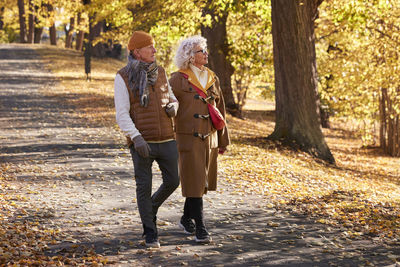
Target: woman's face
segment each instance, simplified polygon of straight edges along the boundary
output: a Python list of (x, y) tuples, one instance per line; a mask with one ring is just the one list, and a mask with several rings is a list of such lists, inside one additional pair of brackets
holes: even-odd
[(201, 47), (202, 46), (196, 45), (194, 49), (194, 60), (193, 64), (197, 66), (202, 66), (208, 63), (208, 53), (206, 49)]

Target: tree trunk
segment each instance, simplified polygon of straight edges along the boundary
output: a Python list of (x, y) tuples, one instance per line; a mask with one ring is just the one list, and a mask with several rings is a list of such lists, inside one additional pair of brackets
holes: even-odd
[(227, 58), (229, 53), (229, 46), (227, 40), (226, 24), (228, 16), (228, 11), (218, 12), (214, 9), (213, 2), (212, 0), (208, 0), (206, 5), (203, 10), (203, 16), (210, 15), (212, 19), (212, 23), (211, 27), (207, 27), (201, 24), (201, 33), (207, 40), (209, 51), (209, 67), (215, 72), (219, 79), (225, 102), (226, 110), (231, 114), (235, 116), (240, 116), (238, 104), (235, 102), (231, 82), (231, 77), (234, 72), (234, 69), (230, 62)]
[(66, 33), (66, 40), (65, 47), (68, 48), (72, 48), (72, 37), (74, 32), (75, 22), (75, 18), (73, 17), (71, 17), (70, 20), (69, 28), (67, 32)]
[(324, 106), (320, 104), (319, 107), (320, 116), (321, 126), (324, 128), (331, 128), (330, 122), (329, 119), (330, 116), (328, 107)]
[(89, 22), (89, 34), (85, 35), (88, 36), (84, 39), (86, 39), (84, 43), (84, 50), (85, 68), (85, 73), (87, 76), (87, 80), (91, 80), (91, 64), (92, 48), (93, 50), (92, 43), (91, 33), (92, 29), (91, 22)]
[(302, 149), (327, 162), (334, 164), (335, 162), (334, 158), (324, 139), (320, 123), (318, 107), (319, 107), (319, 101), (317, 91), (317, 74), (315, 48), (314, 22), (317, 12), (317, 7), (323, 1), (315, 0), (302, 1), (294, 0), (272, 0), (272, 26), (275, 81), (276, 113), (276, 122), (274, 131), (268, 138), (275, 140), (281, 140), (289, 144), (294, 144), (298, 146)]
[[(397, 103), (392, 99), (396, 99), (400, 91), (394, 92), (390, 92), (387, 88), (381, 88), (381, 92), (379, 109), (380, 115), (380, 146), (383, 150), (383, 151), (391, 156), (398, 157), (400, 156), (400, 121), (399, 114), (395, 107), (394, 103)], [(392, 94), (396, 92), (396, 96)]]
[(87, 76), (87, 80), (91, 80), (91, 61), (92, 47), (92, 43), (90, 39), (90, 37), (88, 37), (89, 40), (84, 43), (84, 49), (85, 69), (85, 73)]
[[(75, 49), (79, 51), (82, 51), (83, 47), (84, 33), (82, 30), (79, 30), (77, 34), (76, 45)], [(77, 22), (78, 28), (82, 21), (81, 14), (79, 11), (77, 18)]]
[(1, 7), (0, 10), (0, 30), (2, 30), (4, 26), (4, 20), (3, 22), (4, 18), (4, 7)]
[(84, 32), (81, 30), (80, 30), (77, 35), (76, 43), (75, 48), (75, 49), (79, 51), (82, 51), (83, 47), (84, 36)]
[(381, 92), (379, 108), (380, 116), (380, 146), (386, 153), (387, 149), (387, 115), (386, 111), (387, 111), (386, 105), (387, 93), (387, 89), (385, 88), (381, 88)]
[(49, 28), (50, 36), (50, 44), (53, 45), (57, 45), (57, 37), (55, 24), (54, 24)]
[(18, 0), (19, 19), (20, 29), (20, 43), (26, 43), (26, 26), (25, 11), (24, 0)]
[(33, 0), (29, 0), (29, 8), (28, 25), (28, 35), (27, 42), (29, 43), (33, 43), (34, 35), (34, 20), (35, 18), (34, 13), (34, 9)]
[(399, 133), (400, 126), (399, 119), (399, 115), (396, 115), (394, 119), (394, 136), (393, 134), (394, 142), (394, 151), (393, 156), (398, 157), (400, 156), (400, 152)]
[(42, 31), (43, 33), (43, 27), (35, 27), (34, 30), (34, 43), (40, 43), (41, 39)]
[[(43, 31), (43, 27), (38, 27), (37, 24), (38, 26), (40, 22), (37, 16), (35, 16), (34, 22), (35, 26), (34, 27), (34, 43), (40, 43), (41, 39), (41, 36)], [(34, 8), (37, 13), (39, 9), (39, 8), (36, 4)]]
[(93, 43), (94, 30), (93, 23), (95, 16), (96, 15), (93, 15), (89, 16), (89, 32), (85, 37), (84, 49), (85, 67), (85, 72), (87, 76), (87, 80), (91, 80), (91, 60), (93, 47), (92, 43)]
[[(52, 20), (51, 25), (49, 28), (50, 40), (50, 44), (53, 45), (57, 45), (57, 35), (56, 31), (55, 22), (53, 21)], [(53, 13), (54, 9), (52, 5), (53, 4), (47, 4), (48, 15), (49, 13), (51, 17), (51, 13)]]
[[(102, 32), (104, 31), (105, 21), (100, 21), (92, 28), (90, 33), (92, 42), (94, 40), (101, 35)], [(102, 42), (98, 42), (92, 49), (92, 54), (94, 57), (103, 58), (106, 56), (106, 52), (104, 44)]]
[[(93, 23), (95, 16), (94, 14), (90, 15), (89, 16), (89, 32), (86, 37), (85, 44), (84, 54), (85, 62), (85, 72), (87, 76), (87, 80), (91, 80), (91, 56), (92, 52), (93, 30)], [(83, 3), (85, 6), (90, 4), (92, 0), (83, 0)]]
[(391, 115), (391, 112), (392, 108), (390, 99), (388, 99), (387, 106), (389, 111), (389, 115), (387, 119), (388, 127), (388, 137), (387, 148), (387, 152), (389, 155), (393, 155), (393, 135), (394, 131), (393, 126), (393, 120), (390, 115)]

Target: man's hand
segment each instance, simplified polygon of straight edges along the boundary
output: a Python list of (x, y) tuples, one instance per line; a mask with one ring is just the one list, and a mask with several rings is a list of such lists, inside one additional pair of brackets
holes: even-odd
[(149, 157), (150, 152), (151, 150), (148, 144), (143, 138), (141, 135), (139, 135), (133, 138), (134, 146), (135, 150), (137, 151), (140, 156), (145, 158)]
[(178, 106), (178, 102), (171, 102), (166, 105), (165, 110), (168, 116), (171, 117), (175, 117), (177, 114)]

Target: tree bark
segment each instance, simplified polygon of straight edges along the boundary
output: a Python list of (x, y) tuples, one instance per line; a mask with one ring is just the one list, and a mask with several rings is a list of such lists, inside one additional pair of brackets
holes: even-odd
[(57, 45), (57, 37), (55, 24), (51, 24), (53, 25), (49, 28), (50, 36), (50, 44), (53, 45)]
[[(398, 112), (396, 111), (393, 98), (396, 99), (396, 97), (391, 94), (387, 88), (381, 88), (380, 103), (379, 107), (380, 117), (380, 146), (383, 150), (383, 151), (391, 156), (398, 157), (400, 156), (400, 120)], [(399, 91), (395, 93), (399, 94)]]
[[(53, 20), (50, 27), (49, 26), (50, 40), (50, 44), (53, 45), (57, 45), (57, 35), (56, 30), (55, 23)], [(52, 4), (47, 4), (47, 9), (49, 14), (53, 13), (54, 9)]]
[(90, 39), (90, 37), (88, 37), (88, 42), (87, 40), (84, 44), (84, 56), (85, 62), (85, 73), (87, 76), (87, 80), (91, 80), (91, 61), (92, 47), (92, 43)]
[(380, 146), (383, 150), (383, 151), (387, 152), (387, 109), (386, 105), (387, 95), (387, 89), (385, 88), (381, 88), (380, 103), (379, 107), (380, 115)]
[(214, 9), (212, 0), (208, 0), (203, 10), (203, 16), (210, 15), (212, 19), (212, 23), (211, 27), (207, 27), (201, 24), (201, 33), (207, 40), (209, 51), (209, 67), (215, 72), (219, 79), (225, 102), (226, 110), (234, 116), (240, 116), (239, 111), (239, 105), (235, 102), (231, 82), (231, 77), (234, 72), (234, 68), (233, 67), (228, 59), (229, 47), (227, 40), (226, 22), (229, 14), (227, 10), (218, 12)]
[[(37, 16), (35, 16), (34, 21), (34, 43), (40, 43), (43, 30), (43, 27), (38, 27), (37, 24), (38, 26), (40, 22)], [(40, 7), (36, 5), (34, 6), (35, 12), (38, 12), (39, 8)]]
[(24, 0), (18, 0), (19, 19), (20, 29), (20, 43), (26, 43), (26, 26), (25, 11)]
[(34, 43), (40, 43), (41, 39), (42, 31), (43, 33), (43, 27), (35, 27), (34, 30)]
[[(99, 22), (91, 28), (90, 37), (91, 35), (91, 42), (101, 35), (102, 32), (104, 31), (105, 21), (101, 21)], [(92, 56), (100, 58), (104, 58), (106, 56), (106, 52), (104, 44), (102, 42), (98, 42), (92, 49)]]
[(0, 30), (2, 30), (4, 26), (4, 20), (3, 22), (4, 18), (4, 7), (1, 7), (0, 10)]
[[(88, 20), (89, 26), (89, 32), (85, 38), (85, 42), (84, 47), (85, 47), (84, 51), (85, 65), (85, 72), (87, 76), (87, 80), (91, 80), (91, 56), (92, 52), (93, 30), (93, 23), (95, 16), (96, 15), (93, 14), (89, 15), (89, 22)], [(92, 0), (83, 0), (83, 3), (85, 6), (90, 4)]]
[(309, 0), (305, 1), (291, 0), (272, 0), (272, 26), (275, 81), (276, 113), (276, 122), (274, 132), (268, 137), (271, 139), (284, 141), (285, 143), (297, 145), (301, 149), (327, 162), (334, 164), (335, 160), (323, 137), (319, 116), (319, 100), (317, 92), (317, 76), (314, 27), (314, 20), (317, 14), (317, 6), (323, 1), (317, 0)]
[(71, 17), (70, 20), (69, 28), (67, 32), (66, 33), (66, 38), (65, 47), (68, 48), (72, 48), (72, 38), (75, 26), (75, 18), (73, 17)]
[[(82, 51), (83, 47), (84, 35), (84, 31), (80, 30), (79, 30), (77, 34), (76, 40), (76, 44), (75, 49), (79, 51)], [(77, 18), (77, 22), (78, 28), (82, 21), (81, 14), (79, 11)]]
[(392, 121), (393, 125), (392, 140), (392, 151), (391, 156), (396, 157), (398, 156), (398, 149), (397, 138), (398, 126), (397, 121), (397, 117), (398, 116), (394, 117)]
[(326, 107), (320, 104), (319, 107), (320, 118), (321, 126), (324, 128), (331, 128), (330, 122), (329, 119), (330, 115), (329, 113), (329, 109)]
[(28, 33), (27, 42), (29, 43), (33, 43), (34, 35), (34, 20), (35, 18), (34, 13), (34, 9), (33, 0), (29, 0), (29, 8), (28, 25)]

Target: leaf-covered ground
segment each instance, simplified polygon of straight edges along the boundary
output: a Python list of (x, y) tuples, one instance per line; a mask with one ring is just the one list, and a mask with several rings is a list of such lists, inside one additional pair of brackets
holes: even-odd
[[(353, 237), (364, 235), (381, 238), (398, 243), (400, 235), (400, 190), (399, 186), (400, 170), (400, 159), (382, 155), (378, 149), (363, 149), (358, 139), (354, 137), (355, 134), (339, 128), (324, 131), (329, 146), (336, 159), (337, 166), (329, 166), (315, 160), (307, 154), (282, 148), (278, 144), (270, 142), (264, 138), (272, 129), (271, 123), (256, 123), (252, 120), (243, 121), (231, 117), (230, 124), (234, 144), (231, 149), (229, 158), (224, 158), (223, 163), (226, 171), (238, 188), (248, 188), (265, 195), (274, 200), (275, 205), (289, 209), (293, 212), (315, 216), (318, 222), (346, 229), (344, 234)], [(268, 113), (264, 112), (268, 121)]]
[[(141, 248), (139, 221), (129, 199), (125, 202), (120, 195), (134, 193), (134, 182), (117, 177), (130, 177), (126, 170), (131, 168), (128, 155), (123, 147), (123, 138), (115, 124), (113, 106), (113, 79), (116, 72), (125, 63), (115, 60), (92, 60), (92, 82), (85, 81), (82, 55), (74, 51), (37, 45), (35, 49), (53, 73), (47, 77), (29, 77), (37, 86), (35, 94), (45, 94), (47, 104), (40, 105), (35, 112), (30, 111), (31, 102), (40, 103), (39, 97), (25, 98), (18, 107), (14, 106), (7, 111), (7, 103), (17, 100), (1, 102), (3, 123), (12, 121), (7, 112), (12, 111), (14, 121), (31, 116), (29, 125), (14, 123), (12, 128), (2, 127), (2, 156), (0, 174), (0, 264), (41, 265), (70, 265), (133, 264), (192, 265), (209, 266), (209, 262), (229, 266), (247, 263), (252, 265), (309, 266), (352, 266), (357, 265), (382, 266), (399, 261), (400, 245), (400, 220), (399, 159), (385, 156), (377, 149), (364, 149), (354, 132), (347, 130), (348, 126), (338, 120), (333, 121), (333, 129), (323, 131), (337, 163), (335, 167), (315, 160), (307, 154), (282, 147), (265, 139), (274, 128), (273, 110), (265, 102), (254, 101), (247, 107), (244, 120), (228, 117), (232, 143), (227, 152), (219, 160), (221, 183), (216, 195), (206, 196), (211, 209), (206, 210), (217, 241), (209, 247), (194, 246), (183, 237), (177, 241), (173, 235), (162, 236), (164, 250), (158, 254)], [(174, 217), (166, 210), (162, 210), (165, 220), (161, 221), (161, 229), (174, 232)], [(179, 214), (182, 199), (177, 191), (168, 206)], [(101, 207), (101, 198), (109, 201), (115, 198), (123, 207), (111, 202)], [(122, 229), (130, 229), (127, 235), (115, 237)], [(95, 154), (91, 154), (94, 144), (100, 144)], [(103, 209), (107, 220), (96, 214)], [(43, 81), (51, 78), (59, 81), (48, 83)], [(307, 261), (302, 258), (303, 254), (311, 256)], [(227, 223), (233, 226), (222, 231)], [(80, 239), (89, 236), (85, 243)], [(41, 140), (45, 140), (47, 145), (41, 145)], [(7, 76), (15, 70), (7, 70)], [(44, 67), (40, 61), (38, 68)], [(11, 82), (10, 88), (17, 83)]]
[[(220, 165), (240, 191), (247, 189), (266, 195), (280, 204), (289, 205), (294, 212), (308, 213), (321, 217), (320, 222), (335, 225), (343, 225), (349, 228), (349, 235), (365, 234), (382, 237), (400, 237), (400, 159), (383, 155), (380, 150), (363, 148), (357, 134), (346, 130), (343, 123), (333, 121), (331, 130), (324, 129), (326, 140), (337, 162), (337, 166), (329, 166), (315, 160), (307, 154), (282, 148), (277, 144), (268, 141), (264, 138), (272, 132), (274, 123), (273, 110), (254, 110), (250, 103), (246, 108), (247, 121), (229, 117), (229, 126), (233, 144), (229, 149), (229, 153), (221, 158)], [(40, 50), (49, 61), (49, 65), (61, 79), (69, 78), (73, 81), (62, 82), (69, 93), (73, 87), (80, 98), (68, 99), (72, 104), (82, 107), (82, 116), (115, 127), (112, 98), (112, 83), (116, 70), (124, 64), (122, 62), (109, 60), (95, 60), (93, 68), (92, 83), (81, 82), (85, 75), (81, 72), (83, 61), (78, 64), (67, 55), (60, 56), (56, 50)], [(259, 104), (256, 108), (262, 108)]]

